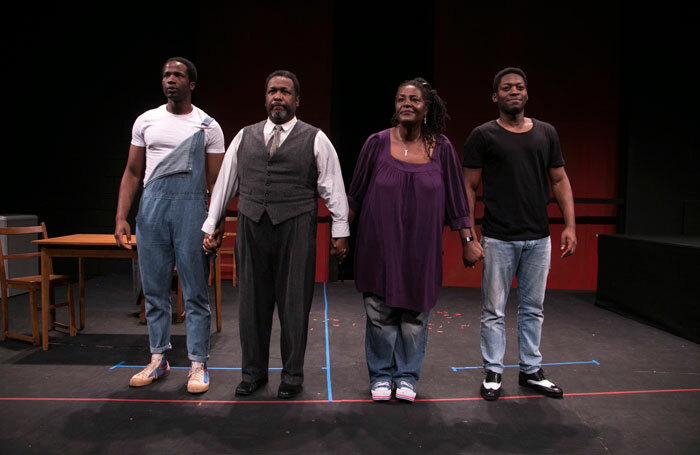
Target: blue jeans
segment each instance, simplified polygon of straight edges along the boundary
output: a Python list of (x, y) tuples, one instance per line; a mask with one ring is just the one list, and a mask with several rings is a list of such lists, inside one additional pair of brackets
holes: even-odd
[(543, 318), (543, 305), (547, 278), (550, 267), (551, 255), (551, 241), (549, 236), (541, 239), (522, 241), (503, 241), (483, 236), (481, 240), (485, 255), (483, 263), (482, 290), (481, 347), (485, 370), (502, 373), (504, 367), (503, 362), (506, 344), (504, 312), (513, 277), (517, 277), (519, 364), (520, 370), (528, 374), (536, 371), (540, 368), (542, 356), (539, 351)]
[(393, 382), (398, 384), (402, 380), (409, 382), (414, 388), (419, 378), (422, 362), (424, 357), (427, 338), (429, 312), (417, 312), (400, 308), (393, 308), (386, 305), (383, 298), (370, 293), (364, 293), (363, 297), (367, 316), (366, 335), (366, 357), (371, 384), (381, 381)]

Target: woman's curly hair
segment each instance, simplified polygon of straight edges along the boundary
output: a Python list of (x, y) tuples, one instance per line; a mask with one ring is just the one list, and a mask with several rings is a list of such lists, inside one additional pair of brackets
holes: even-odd
[[(435, 144), (439, 135), (444, 133), (446, 129), (446, 121), (450, 118), (447, 112), (446, 103), (439, 96), (436, 90), (422, 77), (418, 77), (402, 82), (397, 89), (397, 93), (404, 86), (411, 85), (420, 89), (425, 102), (427, 109), (425, 120), (421, 125), (421, 137), (424, 143), (427, 155), (430, 157), (430, 150)], [(391, 125), (396, 127), (399, 123), (396, 112), (395, 112), (391, 120)]]

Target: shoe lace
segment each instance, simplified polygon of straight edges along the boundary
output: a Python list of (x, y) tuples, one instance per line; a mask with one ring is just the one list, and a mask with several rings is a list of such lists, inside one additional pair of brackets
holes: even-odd
[(200, 382), (204, 382), (204, 366), (205, 365), (202, 364), (198, 365), (193, 365), (188, 375), (189, 381)]
[(383, 381), (375, 383), (373, 389), (384, 388), (388, 388), (390, 387), (390, 383), (388, 382)]
[(160, 358), (160, 359), (156, 357), (152, 357), (150, 362), (142, 371), (138, 373), (138, 375), (145, 376), (147, 377), (157, 369), (163, 362), (164, 357)]
[(400, 383), (400, 387), (403, 388), (407, 388), (411, 390), (413, 390), (413, 386), (409, 383), (406, 381), (401, 381)]

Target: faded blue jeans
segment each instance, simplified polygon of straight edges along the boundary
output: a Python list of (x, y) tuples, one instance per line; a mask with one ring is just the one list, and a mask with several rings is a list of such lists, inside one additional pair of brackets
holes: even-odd
[(541, 239), (522, 241), (504, 241), (483, 236), (481, 240), (485, 256), (483, 263), (482, 290), (481, 347), (485, 370), (502, 373), (506, 342), (504, 313), (513, 277), (517, 277), (519, 365), (520, 370), (528, 374), (536, 371), (540, 368), (542, 357), (539, 350), (543, 318), (543, 305), (547, 278), (550, 267), (551, 255), (551, 241), (549, 236)]
[(401, 380), (407, 381), (415, 388), (418, 381), (426, 347), (429, 312), (417, 312), (401, 308), (393, 308), (386, 305), (383, 298), (370, 293), (363, 293), (363, 297), (367, 316), (366, 333), (366, 357), (371, 384), (381, 381), (393, 382), (399, 384)]

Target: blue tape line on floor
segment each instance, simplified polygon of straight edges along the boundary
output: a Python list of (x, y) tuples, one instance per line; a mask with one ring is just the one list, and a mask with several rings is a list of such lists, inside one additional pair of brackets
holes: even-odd
[[(564, 362), (552, 363), (546, 363), (540, 364), (543, 366), (570, 365), (581, 364), (591, 364), (600, 365), (599, 361), (593, 360), (589, 361)], [(483, 369), (483, 365), (478, 366), (460, 367), (450, 367), (454, 373), (460, 370)], [(504, 368), (512, 368), (519, 367), (519, 365), (504, 365)]]
[(323, 285), (325, 306), (324, 321), (325, 319), (325, 333), (326, 355), (326, 365), (327, 381), (328, 401), (333, 402), (332, 393), (331, 377), (330, 368), (329, 340), (328, 323), (328, 302), (326, 292), (326, 284), (324, 281)]

